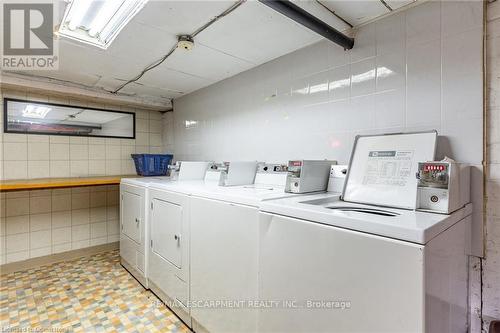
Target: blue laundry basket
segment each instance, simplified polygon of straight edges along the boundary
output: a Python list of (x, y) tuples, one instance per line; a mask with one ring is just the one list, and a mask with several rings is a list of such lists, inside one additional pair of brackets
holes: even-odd
[(168, 170), (168, 166), (171, 162), (174, 156), (170, 154), (131, 154), (135, 164), (137, 174), (143, 176), (162, 176), (166, 175)]

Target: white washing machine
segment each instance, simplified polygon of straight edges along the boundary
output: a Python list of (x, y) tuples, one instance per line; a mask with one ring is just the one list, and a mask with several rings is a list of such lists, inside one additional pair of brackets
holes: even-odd
[(337, 196), (323, 194), (266, 201), (261, 204), (259, 240), (259, 299), (264, 300), (276, 300), (280, 302), (276, 307), (259, 311), (257, 330), (277, 332), (413, 332), (440, 333), (463, 332), (467, 331), (467, 268), (472, 207), (469, 203), (449, 215), (415, 211), (417, 186), (416, 173), (419, 161), (433, 161), (437, 132), (358, 137), (352, 154), (342, 200)]
[(122, 178), (120, 185), (120, 219), (121, 223), (120, 230), (120, 249), (121, 263), (145, 288), (149, 288), (147, 278), (148, 274), (146, 265), (148, 255), (149, 237), (147, 225), (148, 221), (148, 193), (147, 189), (152, 182), (170, 182), (170, 177), (145, 177), (141, 178)]
[(282, 301), (285, 307), (276, 309), (262, 309), (259, 314), (259, 331), (286, 332), (423, 332), (430, 333), (465, 332), (467, 321), (467, 267), (468, 233), (470, 227), (472, 208), (470, 204), (450, 215), (438, 214), (341, 202), (338, 196), (314, 195), (305, 197), (282, 199), (262, 203), (260, 217), (260, 268), (259, 299)]

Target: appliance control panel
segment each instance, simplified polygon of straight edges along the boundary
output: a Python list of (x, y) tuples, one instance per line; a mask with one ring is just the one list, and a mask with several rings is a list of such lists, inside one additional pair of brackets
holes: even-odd
[(470, 171), (468, 166), (451, 161), (422, 162), (418, 164), (418, 170), (416, 175), (418, 187), (417, 192), (417, 209), (422, 210), (448, 214), (462, 207), (470, 201)]
[(263, 163), (259, 163), (257, 169), (257, 173), (269, 173), (267, 174), (274, 173), (286, 173), (288, 170), (288, 166), (285, 164), (281, 164)]
[(292, 193), (301, 193), (300, 189), (302, 162), (303, 161), (289, 161), (288, 168), (288, 173), (286, 187), (286, 191)]
[(449, 182), (450, 176), (450, 166), (448, 163), (436, 162), (427, 162), (425, 163), (419, 163), (417, 176), (418, 182), (418, 187), (430, 187), (437, 188), (448, 189)]
[(329, 177), (332, 165), (336, 165), (336, 161), (326, 160), (290, 160), (287, 169), (288, 170), (285, 188), (285, 192), (290, 193), (304, 193), (324, 191), (327, 191)]

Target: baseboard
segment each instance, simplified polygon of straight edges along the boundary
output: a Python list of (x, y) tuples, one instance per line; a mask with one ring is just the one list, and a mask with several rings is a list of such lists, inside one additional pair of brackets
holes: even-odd
[(0, 275), (10, 274), (14, 272), (37, 268), (41, 266), (57, 263), (91, 255), (103, 252), (119, 249), (119, 242), (111, 243), (73, 250), (30, 259), (22, 261), (5, 264), (0, 266)]

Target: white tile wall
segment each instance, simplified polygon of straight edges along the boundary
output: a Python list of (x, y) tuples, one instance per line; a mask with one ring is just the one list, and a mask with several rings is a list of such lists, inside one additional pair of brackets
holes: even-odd
[(360, 28), (355, 37), (355, 47), (349, 52), (325, 40), (175, 100), (174, 114), (165, 116), (164, 127), (173, 128), (175, 139), (163, 134), (165, 148), (174, 146), (177, 159), (206, 159), (210, 160), (251, 159), (282, 162), (295, 158), (332, 158), (344, 163), (348, 161), (355, 134), (436, 129), (450, 144), (440, 146), (439, 157), (447, 155), (463, 162), (482, 165), (482, 3), (478, 1), (446, 2), (431, 1)]
[(2, 264), (55, 253), (116, 241), (119, 234), (119, 226), (118, 203), (119, 191), (118, 186), (99, 186), (95, 187), (36, 191), (29, 191), (2, 193), (0, 197), (0, 206), (7, 208), (0, 218), (0, 256)]
[[(0, 264), (7, 263), (112, 242), (119, 241), (118, 186), (105, 187), (80, 188), (40, 191), (9, 192), (0, 194)], [(36, 135), (0, 134), (0, 179), (13, 179), (102, 175), (135, 174), (135, 169), (130, 153), (163, 152), (161, 135), (162, 135), (161, 113), (58, 98), (35, 94), (25, 91), (10, 91), (2, 90), (0, 94), (4, 97), (20, 98), (58, 103), (135, 111), (138, 123), (137, 140)], [(3, 103), (0, 103), (0, 132), (3, 132)], [(159, 146), (149, 146), (150, 141)]]
[[(10, 134), (4, 134), (2, 142), (3, 160), (0, 179), (18, 179), (56, 177), (74, 177), (134, 174), (135, 168), (130, 153), (163, 153), (161, 114), (157, 112), (140, 110), (123, 106), (117, 106), (93, 103), (83, 100), (77, 100), (34, 94), (27, 91), (15, 91), (5, 90), (1, 92), (4, 97), (8, 97), (65, 104), (131, 111), (136, 113), (137, 127), (136, 140), (122, 139), (57, 136)], [(0, 108), (1, 124), (3, 124), (3, 102)]]

